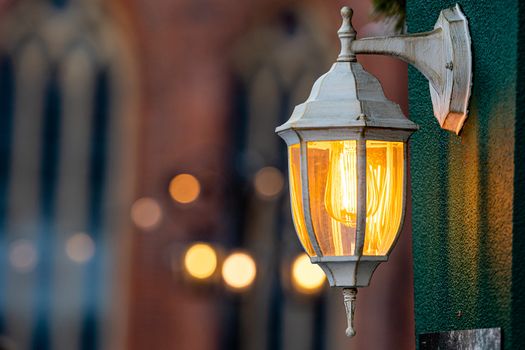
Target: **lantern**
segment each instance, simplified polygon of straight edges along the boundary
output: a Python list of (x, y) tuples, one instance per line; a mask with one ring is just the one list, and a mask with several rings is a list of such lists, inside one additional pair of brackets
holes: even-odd
[(418, 129), (417, 125), (405, 117), (398, 105), (387, 99), (378, 80), (366, 71), (356, 60), (354, 47), (366, 47), (355, 42), (356, 33), (350, 23), (352, 11), (345, 6), (342, 10), (343, 24), (338, 32), (341, 41), (342, 51), (330, 70), (316, 81), (307, 100), (295, 108), (289, 120), (275, 130), (285, 141), (288, 148), (290, 195), (293, 220), (300, 242), (312, 261), (323, 269), (331, 286), (342, 287), (348, 319), (347, 336), (354, 336), (353, 317), (357, 288), (368, 286), (373, 273), (379, 264), (386, 261), (397, 240), (402, 226), (406, 203), (407, 173), (407, 142), (411, 134)]

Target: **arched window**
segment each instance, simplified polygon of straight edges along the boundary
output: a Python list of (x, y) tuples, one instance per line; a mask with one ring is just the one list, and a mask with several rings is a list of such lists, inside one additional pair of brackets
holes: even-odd
[[(288, 119), (294, 106), (305, 100), (315, 79), (329, 68), (335, 47), (325, 46), (327, 41), (318, 37), (320, 16), (304, 9), (283, 11), (272, 20), (255, 29), (245, 37), (239, 46), (237, 57), (235, 107), (236, 150), (235, 154), (236, 180), (245, 184), (231, 187), (248, 189), (237, 193), (237, 216), (236, 243), (250, 250), (264, 262), (271, 273), (261, 273), (258, 278), (261, 288), (248, 297), (248, 302), (236, 310), (243, 331), (227, 339), (224, 348), (230, 348), (234, 342), (240, 348), (261, 349), (286, 349), (288, 344), (294, 344), (293, 348), (321, 348), (322, 339), (318, 339), (310, 329), (321, 324), (316, 320), (324, 311), (302, 310), (309, 316), (295, 317), (282, 283), (282, 268), (290, 259), (301, 251), (296, 239), (290, 213), (288, 190), (284, 187), (276, 194), (267, 194), (264, 185), (270, 190), (276, 177), (258, 181), (264, 170), (271, 168), (274, 174), (279, 174), (285, 185), (287, 181), (287, 152), (282, 142), (275, 134), (274, 129)], [(300, 337), (296, 337), (290, 328), (308, 330)], [(263, 340), (254, 345), (253, 339)]]
[(112, 329), (115, 335), (113, 313), (113, 297), (122, 285), (121, 268), (118, 264), (126, 250), (126, 243), (119, 239), (126, 230), (127, 207), (120, 204), (130, 202), (132, 197), (135, 139), (135, 95), (133, 80), (135, 76), (127, 42), (119, 33), (110, 9), (100, 0), (19, 1), (3, 15), (0, 22), (0, 134), (0, 258), (0, 303), (0, 332), (3, 339), (21, 349), (90, 349), (115, 346), (115, 338), (104, 329)]

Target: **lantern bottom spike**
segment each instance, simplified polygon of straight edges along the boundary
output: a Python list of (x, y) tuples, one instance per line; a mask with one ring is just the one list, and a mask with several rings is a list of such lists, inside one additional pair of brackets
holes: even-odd
[(354, 319), (355, 305), (357, 293), (357, 288), (343, 288), (342, 293), (343, 293), (343, 297), (347, 318), (347, 323), (348, 325), (346, 331), (346, 335), (351, 338), (351, 337), (355, 336), (356, 332), (354, 328), (354, 324), (353, 323)]

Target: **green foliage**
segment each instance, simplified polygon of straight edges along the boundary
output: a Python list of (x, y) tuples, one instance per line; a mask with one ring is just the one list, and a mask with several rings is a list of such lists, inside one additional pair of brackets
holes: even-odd
[(405, 9), (406, 4), (406, 0), (373, 0), (374, 12), (375, 17), (393, 19), (396, 21), (396, 30), (403, 30), (405, 21), (406, 10)]

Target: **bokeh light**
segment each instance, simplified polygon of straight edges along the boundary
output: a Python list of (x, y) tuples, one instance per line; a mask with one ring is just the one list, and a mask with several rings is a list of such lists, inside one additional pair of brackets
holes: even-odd
[(296, 291), (305, 294), (313, 294), (319, 292), (323, 286), (326, 278), (325, 274), (320, 267), (310, 262), (310, 258), (306, 254), (302, 253), (293, 260), (291, 269), (292, 283)]
[(186, 204), (194, 202), (198, 197), (200, 193), (201, 189), (200, 184), (197, 178), (190, 174), (179, 174), (173, 178), (170, 182), (169, 188), (169, 192), (171, 196), (175, 201), (179, 203)]
[(9, 261), (13, 268), (20, 273), (24, 273), (32, 271), (36, 265), (38, 261), (38, 254), (35, 245), (29, 240), (22, 239), (14, 242), (10, 245), (9, 252)]
[(84, 233), (74, 233), (66, 242), (66, 248), (65, 246), (67, 256), (73, 261), (81, 264), (86, 262), (90, 260), (93, 256), (95, 252), (95, 245), (92, 239), (88, 234)]
[(255, 279), (257, 271), (256, 265), (254, 259), (246, 253), (242, 252), (235, 252), (231, 254), (224, 260), (222, 268), (222, 276), (224, 281), (227, 286), (234, 290), (242, 291), (250, 287)]
[(151, 230), (157, 227), (160, 222), (162, 218), (162, 211), (160, 206), (158, 202), (154, 199), (148, 197), (144, 197), (139, 199), (135, 201), (131, 208), (131, 218), (135, 225), (140, 228), (144, 230)]
[(274, 167), (264, 167), (257, 172), (255, 176), (254, 183), (255, 188), (256, 192), (261, 198), (266, 199), (270, 199), (274, 198), (280, 194), (283, 189), (284, 185), (284, 178), (282, 172), (278, 169)]
[(204, 243), (196, 243), (188, 248), (184, 255), (184, 268), (188, 275), (196, 279), (202, 280), (210, 278), (215, 272), (217, 268), (217, 254), (215, 250), (211, 245)]

